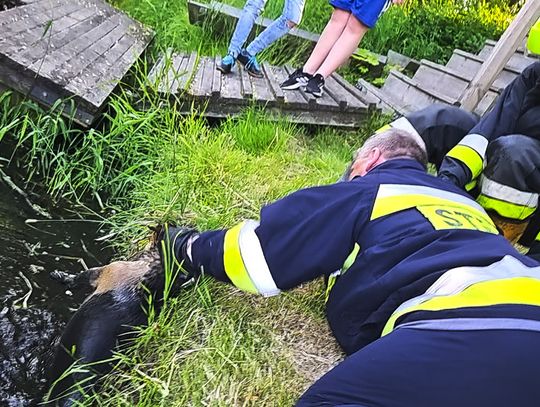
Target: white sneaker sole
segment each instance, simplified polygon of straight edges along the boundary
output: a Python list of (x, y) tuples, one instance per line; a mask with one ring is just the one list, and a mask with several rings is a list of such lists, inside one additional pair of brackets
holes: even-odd
[(280, 87), (284, 90), (293, 90), (297, 89), (301, 87), (305, 87), (307, 85), (307, 81), (306, 83), (301, 83), (297, 82), (297, 83), (290, 85), (286, 86), (282, 86)]

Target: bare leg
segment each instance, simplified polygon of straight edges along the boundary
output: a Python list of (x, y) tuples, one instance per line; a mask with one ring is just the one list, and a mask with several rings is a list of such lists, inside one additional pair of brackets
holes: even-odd
[(310, 74), (314, 74), (325, 60), (334, 45), (343, 32), (351, 15), (349, 11), (346, 11), (335, 8), (330, 19), (322, 33), (316, 45), (309, 58), (303, 67), (303, 71)]
[(343, 64), (347, 61), (357, 48), (362, 38), (369, 28), (351, 14), (343, 31), (326, 57), (315, 73), (321, 74), (325, 79), (329, 76)]

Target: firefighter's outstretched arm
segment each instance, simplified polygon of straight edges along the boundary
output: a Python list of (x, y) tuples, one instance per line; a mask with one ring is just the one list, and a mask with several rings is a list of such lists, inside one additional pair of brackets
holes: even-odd
[(371, 199), (362, 191), (362, 179), (354, 183), (338, 184), (301, 190), (263, 208), (260, 214), (260, 221), (251, 220), (240, 223), (229, 229), (216, 230), (199, 233), (181, 228), (169, 228), (169, 240), (175, 260), (191, 273), (204, 273), (249, 292), (270, 296), (321, 276), (330, 274), (340, 268), (354, 247), (357, 228), (362, 227), (362, 220), (358, 219), (358, 205), (365, 205), (365, 221), (368, 222)]

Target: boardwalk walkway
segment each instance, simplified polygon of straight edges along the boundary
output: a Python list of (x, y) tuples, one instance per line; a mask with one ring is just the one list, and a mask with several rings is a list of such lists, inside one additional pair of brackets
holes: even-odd
[(138, 58), (153, 37), (153, 33), (142, 25), (103, 1), (99, 0), (25, 0), (25, 5), (0, 12), (0, 81), (4, 86), (17, 90), (47, 107), (54, 105), (60, 99), (73, 99), (76, 108), (74, 112), (70, 112), (70, 104), (65, 104), (65, 113), (73, 116), (78, 123), (87, 126), (91, 124), (102, 109), (108, 96)]
[(235, 68), (231, 74), (223, 75), (215, 69), (222, 57), (200, 57), (195, 53), (189, 54), (170, 54), (162, 56), (150, 73), (150, 80), (159, 92), (174, 100), (181, 111), (188, 113), (194, 108), (202, 114), (212, 117), (225, 117), (241, 113), (248, 106), (255, 105), (264, 107), (266, 112), (284, 116), (296, 123), (328, 125), (343, 127), (358, 127), (370, 109), (374, 108), (375, 99), (371, 100), (336, 73), (327, 79), (323, 97), (317, 98), (300, 90), (290, 91), (282, 90), (279, 85), (292, 72), (292, 68), (273, 66), (263, 62), (264, 78), (255, 78), (250, 76), (242, 69)]
[[(494, 42), (489, 39), (478, 55), (456, 49), (450, 59), (445, 66), (426, 60), (422, 60), (419, 67), (411, 78), (398, 71), (391, 71), (382, 88), (377, 88), (361, 79), (356, 86), (367, 96), (373, 97), (378, 100), (377, 105), (385, 111), (400, 114), (405, 114), (428, 106), (433, 103), (444, 103), (456, 106), (461, 95), (494, 47)], [(495, 99), (505, 87), (529, 65), (539, 59), (529, 55), (526, 55), (522, 47), (516, 51), (484, 97), (475, 109), (475, 113), (481, 116), (491, 108)]]

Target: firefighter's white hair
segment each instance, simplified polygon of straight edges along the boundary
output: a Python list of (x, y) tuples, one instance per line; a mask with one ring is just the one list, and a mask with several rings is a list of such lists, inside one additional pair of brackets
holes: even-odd
[(424, 165), (427, 165), (427, 153), (425, 145), (422, 139), (418, 135), (399, 129), (390, 129), (370, 136), (356, 153), (356, 157), (368, 155), (373, 148), (378, 148), (386, 159), (402, 157), (412, 158), (418, 161)]

